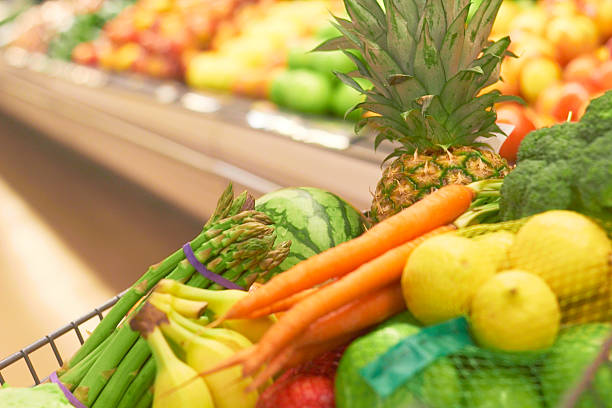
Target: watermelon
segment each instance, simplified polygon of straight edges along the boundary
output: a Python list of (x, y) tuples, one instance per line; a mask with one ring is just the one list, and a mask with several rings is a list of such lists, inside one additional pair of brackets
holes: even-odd
[(336, 195), (324, 190), (308, 187), (296, 187), (282, 189), (263, 196), (256, 201), (256, 210), (266, 213), (274, 222), (277, 235), (276, 244), (288, 240), (292, 242), (288, 257), (273, 271), (273, 275), (286, 270), (299, 262), (339, 244), (359, 236), (364, 230), (364, 221), (361, 213), (351, 205)]

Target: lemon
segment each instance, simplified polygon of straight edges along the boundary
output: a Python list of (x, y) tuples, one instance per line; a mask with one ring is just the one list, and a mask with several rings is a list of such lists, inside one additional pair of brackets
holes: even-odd
[(483, 251), (486, 251), (491, 258), (496, 270), (496, 271), (505, 270), (510, 268), (508, 253), (510, 247), (514, 241), (514, 234), (506, 231), (497, 232), (486, 234), (473, 238), (481, 247)]
[(517, 233), (514, 244), (508, 249), (511, 267), (533, 273), (543, 278), (558, 297), (573, 297), (577, 300), (590, 296), (600, 287), (606, 285), (610, 259), (612, 252), (612, 245), (603, 230), (586, 216), (570, 211), (553, 210), (533, 216)]
[(487, 255), (483, 254), (478, 243), (470, 239), (449, 234), (432, 237), (417, 247), (409, 258), (403, 271), (401, 283), (404, 296), (408, 308), (419, 321), (426, 324), (434, 324), (467, 313), (472, 298), (477, 288), (495, 274), (495, 270)]
[(560, 326), (560, 309), (555, 295), (545, 282), (537, 276), (520, 270), (509, 270), (497, 274), (478, 289), (472, 301), (470, 316), (472, 332), (477, 342), (483, 347), (506, 351), (526, 351), (537, 350), (549, 347), (554, 343)]

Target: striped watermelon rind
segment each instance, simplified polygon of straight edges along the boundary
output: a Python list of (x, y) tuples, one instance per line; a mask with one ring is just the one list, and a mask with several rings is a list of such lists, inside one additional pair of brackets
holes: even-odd
[(273, 272), (275, 274), (286, 270), (303, 260), (332, 247), (356, 237), (364, 232), (364, 219), (361, 213), (347, 202), (331, 192), (311, 187), (295, 187), (281, 189), (263, 196), (256, 201), (256, 209), (267, 214), (274, 222), (277, 235), (276, 244), (288, 240), (292, 242), (289, 255)]

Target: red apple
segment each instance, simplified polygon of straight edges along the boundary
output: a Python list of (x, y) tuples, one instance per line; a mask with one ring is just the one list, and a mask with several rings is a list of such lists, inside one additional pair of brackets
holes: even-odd
[(521, 142), (528, 133), (535, 130), (535, 126), (525, 112), (525, 108), (517, 104), (504, 104), (496, 109), (497, 115), (497, 123), (507, 123), (515, 126), (512, 132), (507, 138), (501, 146), (499, 154), (511, 163), (515, 162), (517, 157), (517, 153)]
[(575, 121), (579, 120), (580, 114), (584, 104), (589, 102), (590, 97), (590, 93), (582, 84), (575, 82), (564, 83), (561, 89), (561, 93), (559, 98), (554, 106), (552, 110), (552, 114), (558, 121), (566, 121), (571, 111), (572, 115), (571, 121)]

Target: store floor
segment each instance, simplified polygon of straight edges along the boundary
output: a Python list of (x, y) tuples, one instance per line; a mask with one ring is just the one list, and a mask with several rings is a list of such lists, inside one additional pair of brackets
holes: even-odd
[[(148, 266), (160, 260), (199, 232), (203, 221), (187, 215), (120, 177), (95, 165), (10, 118), (0, 114), (0, 355), (1, 359), (86, 313), (127, 287), (145, 271)], [(22, 367), (2, 371), (3, 376), (10, 384), (27, 385), (29, 380)], [(49, 351), (32, 358), (44, 377), (55, 363)], [(58, 343), (68, 355), (78, 346), (76, 336)]]

